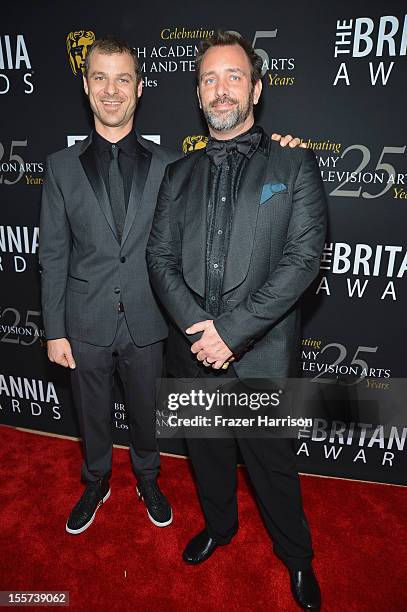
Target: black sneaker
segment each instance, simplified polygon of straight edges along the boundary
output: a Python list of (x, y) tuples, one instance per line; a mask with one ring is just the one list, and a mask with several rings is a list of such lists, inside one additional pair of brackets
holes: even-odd
[(159, 488), (156, 479), (139, 479), (136, 489), (140, 500), (143, 500), (147, 509), (147, 513), (153, 524), (160, 527), (164, 527), (170, 525), (173, 519), (172, 510), (170, 505), (167, 499)]
[(73, 534), (78, 534), (83, 532), (90, 526), (94, 519), (97, 511), (109, 497), (111, 492), (108, 477), (95, 482), (88, 483), (85, 490), (80, 499), (73, 509), (66, 524), (66, 532)]

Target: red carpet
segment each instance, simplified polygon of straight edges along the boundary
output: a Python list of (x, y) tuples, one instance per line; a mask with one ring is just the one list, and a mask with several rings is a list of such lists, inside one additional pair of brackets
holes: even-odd
[[(0, 523), (0, 590), (64, 590), (70, 592), (70, 610), (171, 611), (296, 611), (289, 589), (288, 573), (273, 553), (253, 499), (248, 491), (243, 470), (239, 476), (240, 530), (230, 546), (220, 549), (203, 566), (191, 567), (184, 565), (180, 557), (184, 544), (204, 525), (188, 463), (182, 459), (163, 457), (161, 484), (173, 503), (174, 521), (170, 527), (159, 529), (148, 521), (143, 505), (136, 499), (134, 478), (131, 471), (128, 454), (125, 450), (115, 448), (111, 498), (99, 512), (93, 525), (82, 535), (72, 536), (65, 532), (66, 515), (80, 494), (79, 471), (81, 456), (79, 443), (22, 432), (1, 426), (0, 431), (1, 490)], [(304, 505), (312, 531), (316, 556), (314, 564), (323, 592), (323, 611), (395, 612), (407, 610), (407, 490), (403, 488), (306, 476), (302, 478)]]

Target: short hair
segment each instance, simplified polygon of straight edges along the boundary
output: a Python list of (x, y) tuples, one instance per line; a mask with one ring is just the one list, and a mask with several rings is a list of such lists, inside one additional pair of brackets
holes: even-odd
[(195, 64), (198, 82), (200, 77), (200, 69), (204, 54), (209, 49), (216, 46), (220, 46), (239, 45), (245, 52), (251, 66), (251, 81), (253, 87), (262, 77), (262, 70), (263, 60), (255, 51), (251, 44), (246, 39), (235, 33), (218, 30), (211, 38), (204, 40), (201, 44), (200, 49), (195, 58)]
[(141, 70), (137, 55), (136, 49), (132, 47), (125, 41), (111, 35), (105, 37), (97, 39), (89, 48), (85, 58), (85, 68), (84, 73), (86, 78), (88, 76), (90, 59), (91, 55), (94, 51), (98, 51), (103, 54), (127, 53), (133, 58), (137, 84), (141, 79)]

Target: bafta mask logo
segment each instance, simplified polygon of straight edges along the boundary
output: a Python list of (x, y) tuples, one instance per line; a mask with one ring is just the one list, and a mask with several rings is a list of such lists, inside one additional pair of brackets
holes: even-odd
[(67, 35), (66, 43), (69, 60), (71, 68), (74, 74), (75, 75), (84, 73), (85, 65), (85, 58), (90, 45), (92, 45), (96, 38), (94, 32), (83, 30), (71, 32)]
[(193, 136), (188, 136), (183, 140), (182, 149), (184, 153), (188, 153), (194, 151), (205, 148), (208, 141), (208, 137), (200, 135), (195, 135)]

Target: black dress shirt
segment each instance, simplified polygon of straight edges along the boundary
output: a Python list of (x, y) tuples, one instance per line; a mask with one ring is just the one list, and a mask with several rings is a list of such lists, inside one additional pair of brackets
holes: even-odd
[(222, 311), (222, 290), (225, 267), (234, 212), (240, 185), (243, 180), (248, 161), (257, 149), (263, 132), (257, 126), (253, 126), (248, 132), (255, 134), (254, 143), (247, 155), (234, 150), (227, 155), (221, 164), (217, 165), (211, 161), (210, 182), (209, 190), (210, 198), (207, 209), (206, 269), (205, 302), (205, 310), (210, 313), (213, 317), (217, 317)]
[[(133, 175), (135, 169), (136, 159), (136, 152), (137, 138), (136, 133), (132, 130), (122, 139), (114, 144), (119, 148), (119, 154), (118, 158), (120, 170), (123, 178), (125, 197), (125, 204), (127, 209), (132, 183)], [(94, 130), (92, 142), (106, 188), (108, 194), (110, 194), (109, 185), (109, 166), (111, 158), (111, 153), (112, 143), (107, 140)]]

